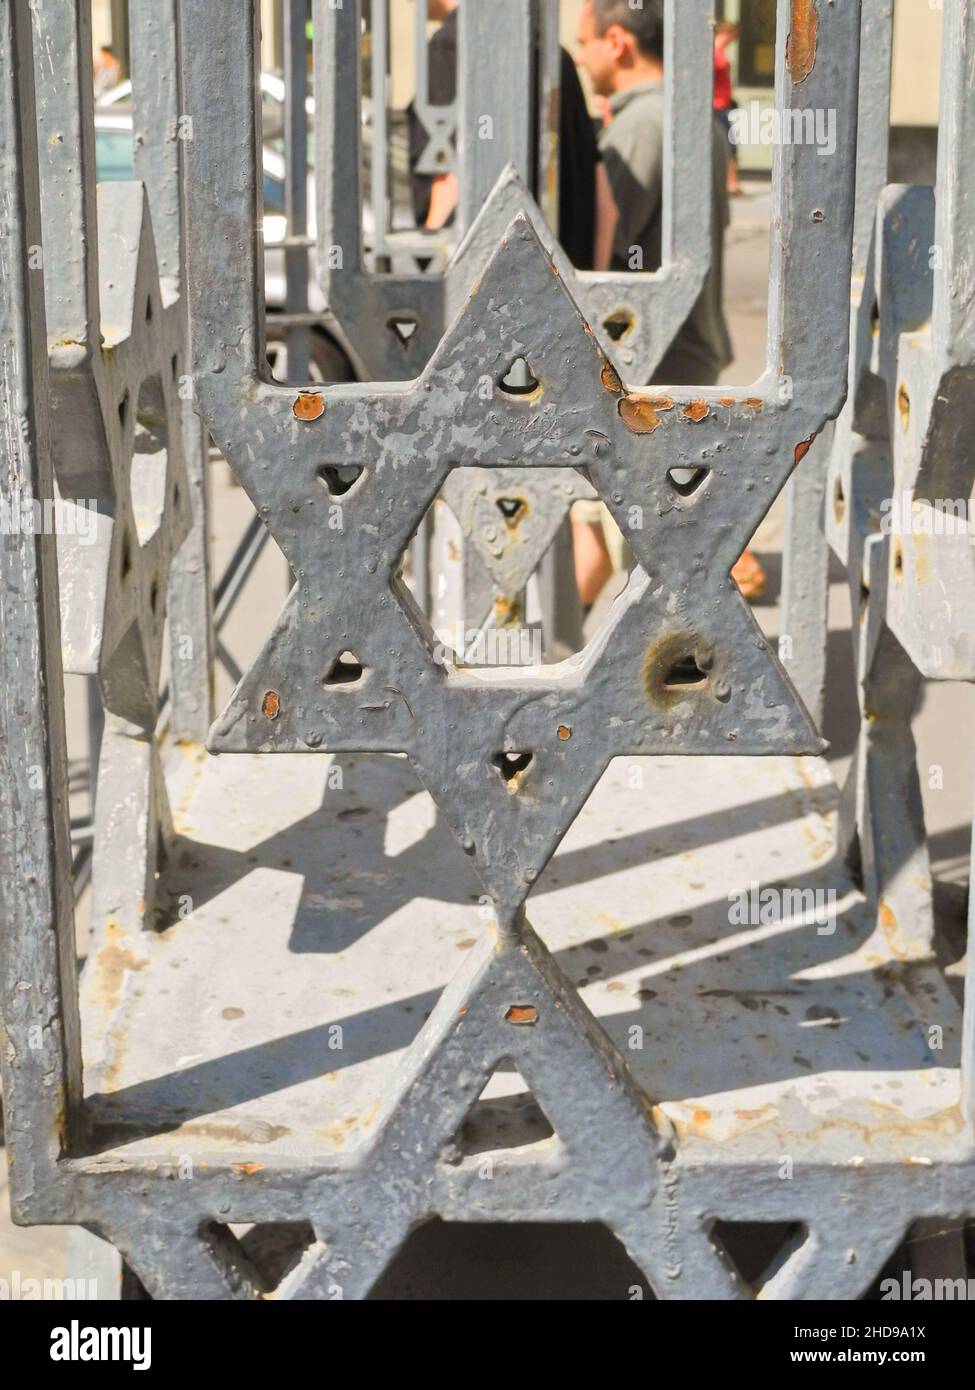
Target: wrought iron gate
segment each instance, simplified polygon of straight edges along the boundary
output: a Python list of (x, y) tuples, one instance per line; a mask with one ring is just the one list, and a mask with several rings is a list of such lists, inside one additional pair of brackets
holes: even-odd
[[(920, 679), (972, 680), (971, 536), (889, 535), (884, 500), (969, 496), (975, 354), (975, 216), (967, 136), (975, 114), (975, 0), (947, 8), (938, 189), (885, 189), (892, 4), (879, 0), (778, 0), (776, 109), (795, 123), (835, 112), (835, 154), (797, 139), (775, 147), (767, 368), (749, 388), (645, 387), (707, 275), (712, 56), (709, 0), (667, 0), (668, 125), (664, 267), (652, 275), (594, 275), (573, 270), (526, 182), (533, 138), (528, 56), (534, 24), (554, 93), (557, 2), (461, 0), (461, 98), (455, 110), (421, 108), (431, 168), (456, 159), (462, 186), (458, 245), (429, 244), (442, 269), (399, 271), (425, 245), (386, 224), (385, 5), (372, 0), (372, 245), (364, 234), (360, 4), (315, 0), (314, 35), (318, 208), (309, 233), (300, 5), (291, 6), (287, 254), (291, 384), (270, 378), (264, 321), (258, 5), (235, 0), (130, 0), (137, 183), (94, 188), (89, 15), (79, 0), (0, 5), (3, 499), (94, 508), (94, 543), (22, 530), (4, 538), (0, 593), (3, 1098), (15, 1220), (76, 1225), (105, 1240), (154, 1298), (364, 1298), (424, 1221), (602, 1223), (615, 1233), (656, 1298), (858, 1298), (915, 1222), (931, 1222), (948, 1263), (973, 1208), (971, 1008), (963, 1022), (934, 960), (931, 885), (910, 719)], [(746, 863), (721, 860), (717, 887), (786, 880), (771, 858), (815, 845), (803, 879), (840, 903), (834, 920), (685, 945), (621, 1015), (613, 992), (691, 917), (663, 918), (643, 961), (587, 879), (630, 824), (644, 837), (623, 875), (625, 909), (667, 894), (653, 852), (667, 846), (681, 903), (706, 888), (681, 867), (681, 822), (697, 799), (716, 847), (734, 807), (758, 816)], [(213, 623), (207, 554), (206, 452), (201, 420), (290, 566), (295, 584), (263, 649), (212, 724)], [(79, 982), (75, 965), (62, 683), (66, 670), (96, 676), (105, 715), (94, 810), (92, 944)], [(847, 568), (858, 622), (861, 741), (833, 831), (821, 755), (828, 544)], [(602, 500), (635, 557), (629, 581), (602, 628), (584, 644), (558, 540), (578, 498)], [(729, 577), (731, 568), (791, 476), (782, 662)], [(523, 624), (530, 578), (550, 565), (542, 663), (484, 667), (437, 637), (438, 610), (477, 630)], [(332, 323), (363, 380), (336, 384), (308, 380), (306, 256), (312, 242)], [(729, 1232), (742, 1225), (779, 1234), (760, 1278), (737, 1264)], [(499, 1071), (521, 1075), (532, 1103), (485, 1108), (484, 1089)], [(814, 1062), (796, 1042), (800, 1020), (830, 1024)], [(450, 546), (461, 556), (460, 584), (444, 599)], [(538, 132), (543, 171), (554, 162), (552, 122)], [(527, 899), (548, 879), (567, 906), (532, 902)], [(530, 368), (532, 390), (506, 388), (516, 362)], [(787, 1020), (756, 1032), (746, 1018), (757, 1009)], [(172, 662), (160, 738), (163, 647)], [(607, 328), (622, 311), (631, 330), (620, 346)], [(574, 825), (571, 854), (549, 861)]]

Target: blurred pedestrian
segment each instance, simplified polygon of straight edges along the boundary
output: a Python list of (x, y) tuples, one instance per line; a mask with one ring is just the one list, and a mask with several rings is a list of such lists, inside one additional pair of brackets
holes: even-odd
[(743, 196), (743, 189), (740, 181), (737, 154), (737, 146), (732, 138), (732, 113), (737, 107), (732, 81), (731, 62), (727, 49), (740, 39), (740, 25), (728, 21), (721, 21), (715, 30), (715, 67), (714, 106), (716, 117), (725, 135), (729, 152), (728, 179), (728, 191), (731, 196)]
[(103, 44), (93, 56), (93, 74), (94, 94), (96, 102), (121, 83), (122, 67), (111, 46)]
[[(626, 0), (586, 0), (580, 15), (578, 62), (588, 73), (596, 96), (608, 98), (612, 118), (602, 131), (600, 148), (617, 210), (611, 269), (657, 271), (662, 261), (664, 134), (664, 21), (662, 0), (647, 0), (637, 9)], [(712, 189), (712, 254), (710, 271), (697, 301), (654, 374), (652, 384), (713, 386), (732, 359), (732, 347), (723, 309), (723, 260), (725, 232), (730, 222), (727, 186), (727, 144), (715, 123), (711, 163)], [(584, 604), (606, 583), (612, 568), (602, 528), (589, 521), (590, 535), (576, 530), (577, 579)], [(734, 572), (746, 597), (758, 598), (764, 589), (764, 575), (758, 562), (746, 552)]]
[[(598, 268), (595, 245), (598, 147), (585, 98), (572, 57), (561, 49), (559, 208), (560, 241), (571, 263), (579, 269)], [(424, 175), (416, 169), (430, 138), (413, 104), (409, 107), (411, 184), (416, 225), (433, 230), (447, 226), (453, 219), (459, 195), (459, 180), (453, 171), (438, 175)], [(428, 102), (435, 107), (447, 107), (456, 100), (458, 73), (458, 0), (428, 0), (428, 19), (440, 24), (428, 43)], [(536, 51), (536, 126), (539, 55)]]

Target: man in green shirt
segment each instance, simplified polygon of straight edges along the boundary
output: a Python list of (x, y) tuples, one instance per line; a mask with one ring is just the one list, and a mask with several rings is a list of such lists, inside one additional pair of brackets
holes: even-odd
[[(658, 270), (662, 260), (664, 92), (663, 43), (663, 4), (658, 0), (587, 0), (580, 17), (579, 64), (587, 70), (596, 94), (607, 99), (611, 118), (601, 137), (601, 154), (619, 212), (613, 243), (612, 270)], [(654, 376), (655, 383), (674, 385), (713, 385), (733, 357), (722, 305), (724, 233), (729, 224), (726, 144), (715, 125), (711, 166), (713, 190), (712, 237), (712, 268), (701, 295)]]

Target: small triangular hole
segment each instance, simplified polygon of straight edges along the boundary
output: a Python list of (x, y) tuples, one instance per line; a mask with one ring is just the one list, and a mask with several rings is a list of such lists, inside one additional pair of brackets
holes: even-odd
[(344, 496), (355, 486), (364, 471), (362, 466), (341, 466), (323, 465), (318, 470), (318, 476), (320, 480), (332, 496)]
[(331, 687), (358, 684), (364, 677), (365, 669), (357, 657), (352, 652), (343, 652), (333, 663), (324, 679), (325, 687)]
[(704, 483), (710, 474), (710, 468), (703, 466), (689, 468), (675, 468), (668, 471), (668, 481), (674, 490), (682, 497), (688, 498), (694, 495)]
[(519, 1148), (555, 1137), (554, 1128), (511, 1059), (505, 1057), (499, 1063), (466, 1116), (456, 1137), (455, 1147), (463, 1155), (467, 1156), (495, 1151)]
[(507, 525), (511, 527), (516, 526), (527, 509), (527, 504), (523, 498), (517, 497), (497, 498), (496, 504)]
[(201, 1228), (201, 1236), (222, 1269), (227, 1282), (232, 1288), (266, 1296), (275, 1292), (316, 1240), (314, 1228), (308, 1222), (282, 1222), (232, 1226), (210, 1221)]
[(405, 351), (406, 350), (417, 331), (419, 325), (416, 317), (406, 314), (398, 314), (391, 317), (388, 321), (388, 326)]
[(698, 665), (696, 659), (693, 654), (687, 654), (673, 664), (664, 681), (664, 690), (680, 690), (701, 687), (707, 683), (708, 676)]
[(514, 792), (520, 790), (525, 776), (533, 760), (533, 754), (522, 752), (502, 752), (495, 755), (492, 761), (508, 790)]
[(614, 343), (621, 341), (633, 329), (635, 322), (633, 314), (627, 310), (623, 309), (610, 314), (604, 321), (604, 329)]
[(801, 1222), (734, 1222), (717, 1220), (708, 1233), (712, 1244), (733, 1268), (749, 1291), (756, 1297), (808, 1237), (808, 1228)]
[(534, 374), (527, 360), (523, 355), (515, 358), (499, 383), (501, 390), (508, 395), (525, 397), (530, 396), (540, 389), (540, 383)]

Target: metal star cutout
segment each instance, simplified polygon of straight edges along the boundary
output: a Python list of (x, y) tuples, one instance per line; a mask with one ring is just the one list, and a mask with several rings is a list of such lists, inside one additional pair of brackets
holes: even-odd
[[(622, 754), (815, 753), (823, 745), (728, 574), (796, 462), (796, 450), (765, 446), (781, 429), (782, 407), (769, 400), (703, 393), (690, 399), (626, 392), (525, 216), (513, 221), (478, 285), (420, 379), (403, 387), (336, 387), (291, 399), (271, 393), (272, 412), (245, 409), (241, 436), (219, 441), (299, 579), (271, 637), (210, 734), (212, 752), (380, 751), (406, 753), (450, 823), (506, 920), (518, 909), (611, 758)], [(433, 660), (433, 636), (398, 574), (402, 556), (427, 507), (454, 468), (581, 468), (615, 515), (641, 564), (598, 635), (580, 655), (551, 668), (475, 669)], [(262, 432), (289, 432), (289, 468), (273, 482), (275, 506), (269, 509)], [(525, 356), (540, 386), (529, 396), (508, 396), (499, 383), (518, 356)]]

